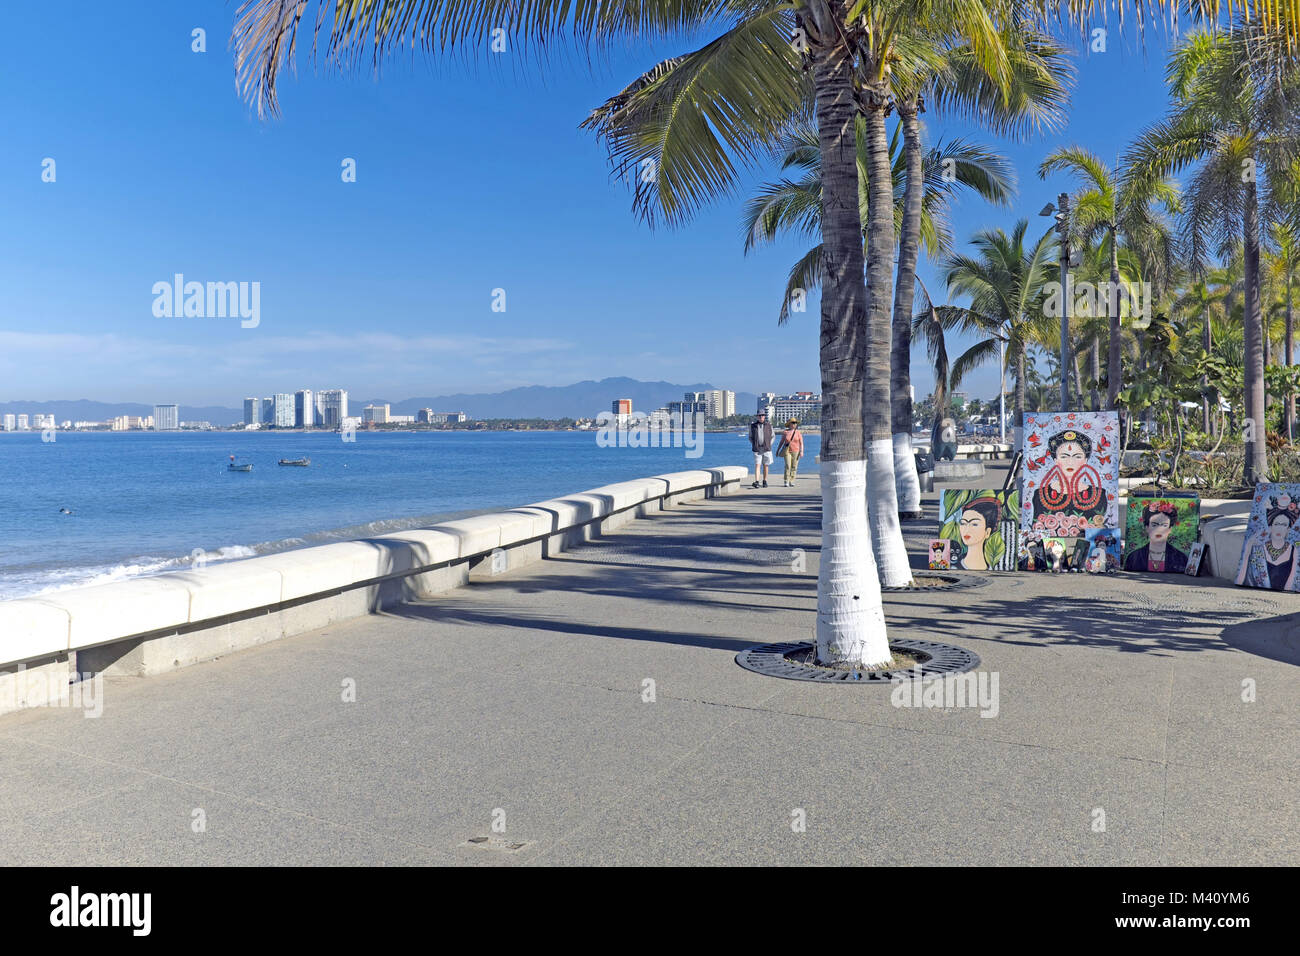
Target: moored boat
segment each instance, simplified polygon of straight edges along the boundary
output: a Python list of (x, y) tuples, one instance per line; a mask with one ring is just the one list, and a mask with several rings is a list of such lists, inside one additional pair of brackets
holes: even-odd
[(310, 466), (311, 463), (309, 458), (301, 458), (299, 459), (280, 459), (278, 464), (282, 466), (292, 466), (305, 467)]

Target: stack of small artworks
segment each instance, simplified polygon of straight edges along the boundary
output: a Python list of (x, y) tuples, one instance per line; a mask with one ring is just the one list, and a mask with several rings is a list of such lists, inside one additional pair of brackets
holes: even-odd
[(1300, 573), (1296, 569), (1300, 556), (1300, 487), (1298, 483), (1283, 484), (1262, 483), (1256, 486), (1246, 537), (1235, 581), (1239, 585), (1276, 590), (1300, 591)]
[(1120, 569), (1120, 535), (1118, 517), (1118, 414), (1113, 412), (1026, 413), (1022, 447), (1023, 465), (1020, 508), (1019, 568), (1027, 570), (1110, 572)]

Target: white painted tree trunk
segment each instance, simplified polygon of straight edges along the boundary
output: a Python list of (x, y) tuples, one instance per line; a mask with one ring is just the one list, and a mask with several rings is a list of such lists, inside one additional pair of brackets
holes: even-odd
[(893, 433), (893, 460), (898, 508), (900, 514), (919, 514), (923, 511), (920, 486), (914, 458), (911, 434), (906, 432)]
[(887, 662), (890, 658), (879, 580), (876, 575), (866, 508), (866, 461), (833, 461), (821, 463), (822, 515), (822, 542), (820, 554), (816, 635), (818, 661), (822, 663), (854, 662), (869, 667)]
[(892, 439), (874, 439), (867, 444), (867, 508), (875, 561), (878, 567), (880, 585), (890, 587), (904, 586), (912, 582), (912, 575), (899, 521), (894, 469)]

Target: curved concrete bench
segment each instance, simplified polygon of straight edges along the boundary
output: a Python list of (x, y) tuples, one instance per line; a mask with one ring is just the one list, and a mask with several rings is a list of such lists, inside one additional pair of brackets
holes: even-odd
[(430, 527), (240, 560), (188, 571), (167, 573), (0, 603), (0, 712), (7, 708), (4, 683), (40, 667), (59, 673), (151, 674), (206, 660), (233, 650), (300, 633), (460, 586), (479, 574), (498, 574), (595, 537), (642, 515), (679, 503), (737, 491), (748, 470), (741, 465), (673, 473), (614, 484), (501, 512), (448, 521)]

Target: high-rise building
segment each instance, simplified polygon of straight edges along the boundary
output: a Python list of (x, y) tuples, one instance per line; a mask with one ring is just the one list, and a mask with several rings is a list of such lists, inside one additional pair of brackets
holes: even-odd
[(27, 414), (17, 414), (17, 430), (25, 431), (30, 430), (29, 417)]
[(273, 397), (273, 423), (276, 428), (293, 428), (295, 423), (295, 413), (294, 396), (288, 393), (276, 393)]
[(245, 425), (250, 425), (260, 423), (260, 399), (255, 397), (251, 398), (246, 397), (244, 400), (244, 412), (243, 421)]
[(735, 414), (735, 392), (729, 390), (714, 389), (701, 392), (688, 392), (683, 396), (686, 403), (704, 403), (707, 417), (716, 419), (729, 417)]
[(275, 422), (275, 405), (273, 397), (264, 397), (261, 401), (261, 410), (260, 421), (263, 426), (273, 426)]
[(155, 430), (162, 431), (179, 430), (179, 410), (176, 404), (154, 405), (154, 414)]
[(417, 422), (422, 423), (432, 423), (434, 412), (429, 408), (419, 409), (416, 418)]
[(344, 419), (348, 419), (348, 394), (346, 390), (339, 389), (327, 390), (316, 392), (316, 407), (318, 423), (324, 427), (337, 428), (342, 426)]
[(315, 423), (315, 407), (312, 390), (304, 389), (296, 392), (294, 396), (294, 425), (299, 428), (311, 428)]
[(767, 413), (769, 421), (773, 423), (783, 423), (792, 417), (803, 423), (811, 413), (820, 418), (821, 406), (821, 395), (812, 392), (804, 391), (784, 396), (779, 396), (773, 393), (764, 393), (759, 396), (758, 411)]
[(16, 430), (16, 415), (12, 413), (6, 413), (3, 417), (3, 427), (6, 432), (11, 432)]
[(368, 424), (384, 424), (389, 422), (390, 418), (390, 404), (384, 404), (377, 405), (372, 404), (364, 407), (362, 421)]

